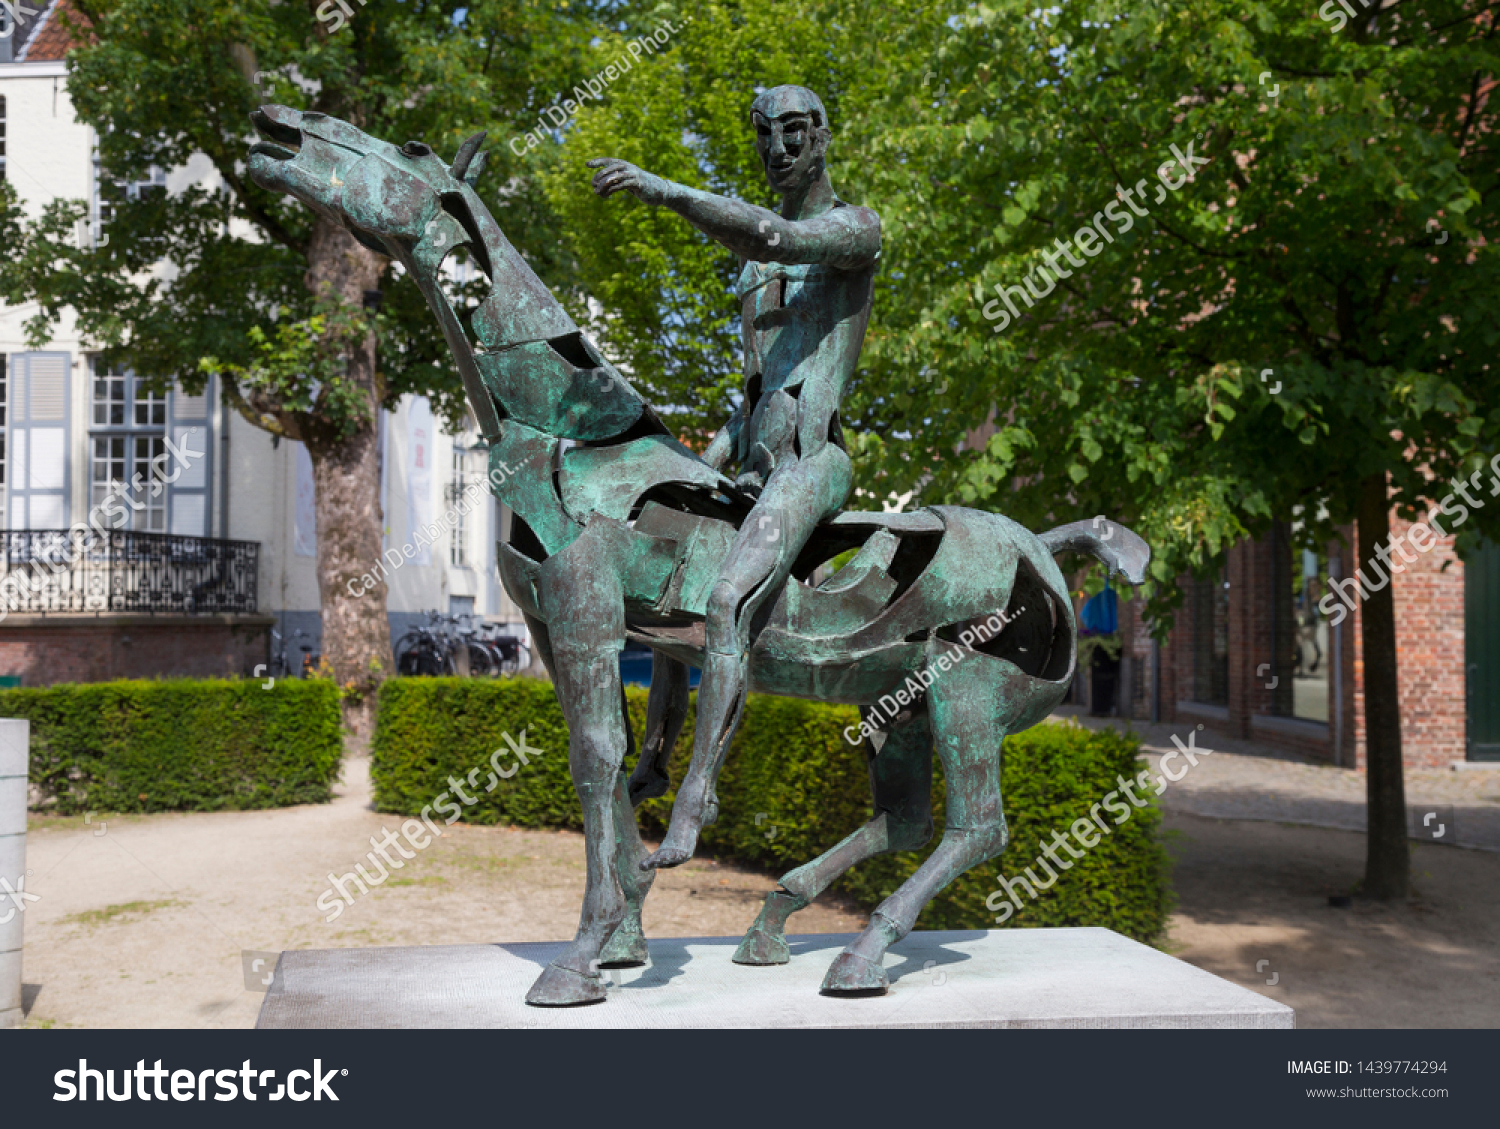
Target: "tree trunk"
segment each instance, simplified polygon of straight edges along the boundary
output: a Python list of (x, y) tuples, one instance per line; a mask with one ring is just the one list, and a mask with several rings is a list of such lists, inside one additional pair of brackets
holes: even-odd
[[(1377, 900), (1406, 898), (1409, 891), (1409, 859), (1398, 688), (1393, 583), (1386, 583), (1376, 592), (1366, 582), (1361, 613), (1363, 653), (1363, 681), (1367, 760), (1367, 860), (1363, 894)], [(1386, 475), (1382, 472), (1362, 480), (1357, 517), (1357, 553), (1364, 577), (1373, 582), (1390, 571), (1375, 558), (1375, 546), (1389, 543), (1389, 506)]]
[[(317, 529), (317, 567), (322, 623), (322, 656), (344, 694), (344, 726), (356, 739), (367, 740), (373, 732), (376, 692), (393, 667), (386, 603), (388, 586), (373, 571), (380, 557), (383, 519), (379, 498), (378, 414), (381, 397), (376, 366), (376, 345), (373, 333), (350, 346), (348, 378), (366, 393), (367, 416), (352, 434), (340, 436), (334, 427), (310, 421), (303, 434), (313, 464)], [(307, 285), (317, 295), (329, 287), (355, 309), (359, 308), (365, 290), (376, 289), (388, 261), (357, 244), (342, 228), (319, 216), (310, 242)], [(351, 583), (369, 574), (375, 582), (368, 587), (364, 580), (351, 591)]]

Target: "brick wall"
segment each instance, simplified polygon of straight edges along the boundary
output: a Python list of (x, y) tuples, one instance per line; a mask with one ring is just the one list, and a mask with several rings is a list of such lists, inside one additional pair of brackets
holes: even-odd
[[(1228, 717), (1219, 719), (1206, 710), (1177, 710), (1177, 703), (1190, 701), (1193, 693), (1193, 605), (1189, 600), (1179, 609), (1170, 638), (1161, 655), (1162, 720), (1202, 722), (1211, 729), (1293, 750), (1342, 765), (1365, 765), (1363, 661), (1359, 610), (1345, 619), (1338, 644), (1331, 630), (1327, 656), (1335, 681), (1342, 684), (1341, 695), (1331, 682), (1327, 727), (1274, 716), (1270, 678), (1274, 574), (1270, 536), (1232, 546), (1226, 560), (1230, 588), (1229, 621), (1230, 663)], [(1404, 762), (1411, 767), (1443, 767), (1466, 756), (1466, 711), (1463, 565), (1452, 553), (1452, 538), (1432, 535), (1430, 548), (1420, 553), (1408, 547), (1409, 562), (1393, 549), (1393, 558), (1403, 570), (1394, 577), (1400, 705)], [(1327, 545), (1328, 556), (1342, 559), (1339, 575), (1348, 575), (1355, 530), (1350, 526), (1341, 529), (1344, 540)], [(1391, 533), (1406, 545), (1411, 524), (1391, 515)], [(1342, 726), (1334, 715), (1342, 699)]]
[[(1398, 679), (1404, 764), (1416, 767), (1443, 767), (1466, 756), (1466, 704), (1464, 617), (1464, 566), (1453, 553), (1453, 537), (1431, 535), (1432, 547), (1424, 552), (1416, 552), (1406, 539), (1413, 524), (1391, 516), (1392, 562), (1402, 570), (1393, 577), (1398, 659)], [(1365, 766), (1363, 661), (1359, 610), (1346, 622), (1353, 625), (1354, 661), (1356, 667), (1354, 724), (1358, 765)], [(1415, 561), (1408, 562), (1396, 547), (1397, 539)]]
[(23, 686), (44, 686), (64, 682), (94, 682), (114, 679), (170, 676), (203, 677), (250, 675), (256, 665), (267, 662), (271, 616), (160, 617), (138, 616), (62, 616), (10, 615), (0, 625), (0, 675), (20, 675)]

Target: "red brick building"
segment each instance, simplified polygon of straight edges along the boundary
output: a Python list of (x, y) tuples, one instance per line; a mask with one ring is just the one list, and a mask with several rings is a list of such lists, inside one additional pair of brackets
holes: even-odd
[[(1153, 644), (1138, 599), (1122, 603), (1119, 623), (1124, 645), (1117, 713), (1139, 719), (1202, 724), (1208, 729), (1293, 750), (1345, 767), (1363, 766), (1365, 754), (1363, 663), (1359, 602), (1350, 610), (1332, 586), (1351, 593), (1352, 526), (1318, 555), (1293, 550), (1290, 524), (1281, 524), (1262, 537), (1233, 546), (1219, 575), (1210, 580), (1181, 579), (1186, 594), (1166, 645)], [(1457, 761), (1500, 759), (1500, 733), (1495, 732), (1500, 683), (1495, 641), (1500, 632), (1500, 551), (1488, 545), (1467, 567), (1453, 554), (1453, 537), (1433, 537), (1424, 552), (1405, 539), (1412, 525), (1391, 516), (1392, 555), (1403, 754), (1408, 767), (1445, 767)]]

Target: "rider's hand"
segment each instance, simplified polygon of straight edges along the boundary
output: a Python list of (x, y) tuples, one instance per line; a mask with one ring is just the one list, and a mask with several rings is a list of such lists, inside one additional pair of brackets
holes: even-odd
[(665, 201), (669, 184), (665, 179), (646, 172), (627, 162), (613, 158), (597, 158), (588, 161), (586, 166), (599, 169), (592, 178), (592, 189), (602, 198), (607, 198), (616, 192), (623, 190), (630, 192), (643, 202), (650, 205), (660, 205)]

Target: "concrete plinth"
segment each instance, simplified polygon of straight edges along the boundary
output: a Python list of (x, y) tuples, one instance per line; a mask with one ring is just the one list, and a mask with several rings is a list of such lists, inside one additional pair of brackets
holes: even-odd
[(560, 1009), (528, 1008), (523, 998), (543, 966), (566, 947), (561, 942), (284, 952), (259, 1016), (259, 1028), (513, 1028), (558, 1029), (657, 1028), (1294, 1028), (1292, 1009), (1104, 928), (916, 932), (892, 948), (884, 963), (893, 985), (888, 995), (851, 999), (818, 994), (826, 969), (852, 935), (790, 936), (791, 964), (751, 968), (731, 963), (739, 938), (649, 940), (650, 965), (603, 972), (613, 985), (603, 1003)]
[[(13, 891), (23, 890), (25, 883), (25, 843), (27, 786), (29, 767), (29, 720), (0, 719), (0, 873)], [(15, 905), (19, 898), (0, 886), (0, 1028), (19, 1027), (23, 1019), (21, 977), (24, 907)]]

